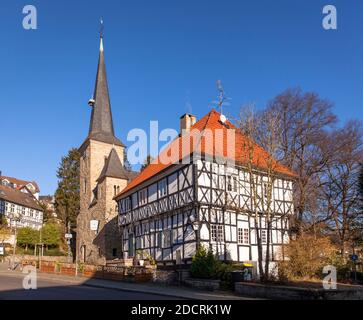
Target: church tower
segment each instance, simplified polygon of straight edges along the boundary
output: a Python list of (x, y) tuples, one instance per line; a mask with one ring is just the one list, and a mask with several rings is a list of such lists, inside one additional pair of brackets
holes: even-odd
[(77, 261), (91, 264), (104, 265), (106, 261), (121, 257), (121, 238), (117, 224), (117, 215), (116, 202), (112, 199), (116, 194), (126, 187), (131, 173), (125, 170), (123, 165), (125, 148), (121, 141), (116, 137), (114, 131), (105, 64), (103, 42), (103, 37), (101, 33), (98, 66), (93, 98), (88, 102), (92, 109), (88, 136), (79, 149), (81, 155), (80, 164), (80, 212), (77, 218)]

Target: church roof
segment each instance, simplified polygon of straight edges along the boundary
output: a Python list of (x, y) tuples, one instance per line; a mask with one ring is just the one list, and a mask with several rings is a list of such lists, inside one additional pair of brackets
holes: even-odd
[(107, 177), (117, 178), (121, 179), (130, 180), (131, 176), (130, 177), (131, 173), (126, 170), (122, 164), (120, 159), (115, 149), (113, 147), (107, 159), (99, 177), (96, 181), (100, 181)]
[[(214, 109), (192, 126), (191, 130), (196, 129), (202, 132), (209, 129), (213, 133), (214, 144), (212, 150), (206, 146), (206, 135), (202, 134), (196, 142), (191, 134), (185, 134), (180, 136), (174, 140), (159, 154), (158, 158), (143, 170), (137, 177), (133, 179), (121, 193), (114, 198), (119, 198), (133, 189), (137, 187), (161, 172), (175, 164), (180, 164), (182, 159), (194, 153), (200, 153), (203, 155), (209, 155), (215, 157), (228, 158), (230, 155), (227, 150), (228, 130), (232, 129), (235, 133), (234, 154), (233, 159), (236, 164), (243, 165), (247, 164), (249, 157), (244, 146), (248, 138), (236, 127), (228, 120), (223, 124), (220, 120), (221, 114)], [(268, 168), (268, 160), (269, 156), (268, 152), (256, 143), (253, 142), (253, 158), (252, 162), (255, 168), (264, 170)], [(293, 178), (297, 175), (287, 167), (274, 160), (274, 170), (278, 173)], [(219, 139), (222, 139), (223, 147), (221, 151), (216, 148)], [(161, 159), (171, 159), (166, 163)], [(185, 148), (185, 144), (189, 144), (190, 148)], [(218, 133), (217, 129), (221, 129)]]
[(103, 40), (102, 35), (100, 41), (100, 46), (98, 66), (93, 98), (92, 112), (91, 116), (88, 139), (91, 139), (99, 141), (116, 145), (123, 146), (122, 142), (115, 137), (111, 108), (107, 78), (104, 54), (103, 45)]

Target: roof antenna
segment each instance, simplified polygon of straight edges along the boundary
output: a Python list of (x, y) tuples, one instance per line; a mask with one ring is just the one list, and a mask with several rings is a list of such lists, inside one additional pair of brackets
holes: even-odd
[(222, 81), (221, 80), (217, 80), (217, 89), (219, 93), (217, 101), (213, 101), (212, 104), (216, 105), (219, 110), (221, 115), (220, 117), (220, 121), (224, 124), (227, 120), (226, 116), (223, 113), (223, 108), (224, 106), (228, 106), (230, 105), (229, 101), (231, 100), (230, 98), (226, 96), (226, 94), (222, 85)]

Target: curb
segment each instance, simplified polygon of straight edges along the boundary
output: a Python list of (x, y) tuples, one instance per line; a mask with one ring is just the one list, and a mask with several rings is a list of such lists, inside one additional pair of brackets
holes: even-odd
[(106, 286), (99, 284), (97, 284), (83, 283), (82, 286), (85, 286), (99, 288), (114, 290), (118, 291), (133, 292), (139, 293), (152, 294), (165, 297), (165, 296), (170, 297), (178, 298), (182, 299), (195, 300), (199, 300), (199, 299), (187, 297), (183, 295), (171, 294), (156, 292), (147, 290), (137, 289), (125, 288), (120, 288), (112, 286)]

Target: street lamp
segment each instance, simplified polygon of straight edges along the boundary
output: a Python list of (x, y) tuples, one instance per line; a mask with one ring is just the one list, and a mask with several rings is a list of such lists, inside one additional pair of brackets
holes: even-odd
[(14, 233), (14, 237), (13, 254), (12, 261), (12, 265), (11, 267), (13, 271), (14, 269), (15, 263), (15, 259), (17, 240), (17, 222), (20, 221), (20, 215), (17, 213), (10, 213), (8, 216), (8, 217), (10, 220), (10, 224), (12, 227), (13, 223), (12, 224), (13, 220), (15, 222)]

